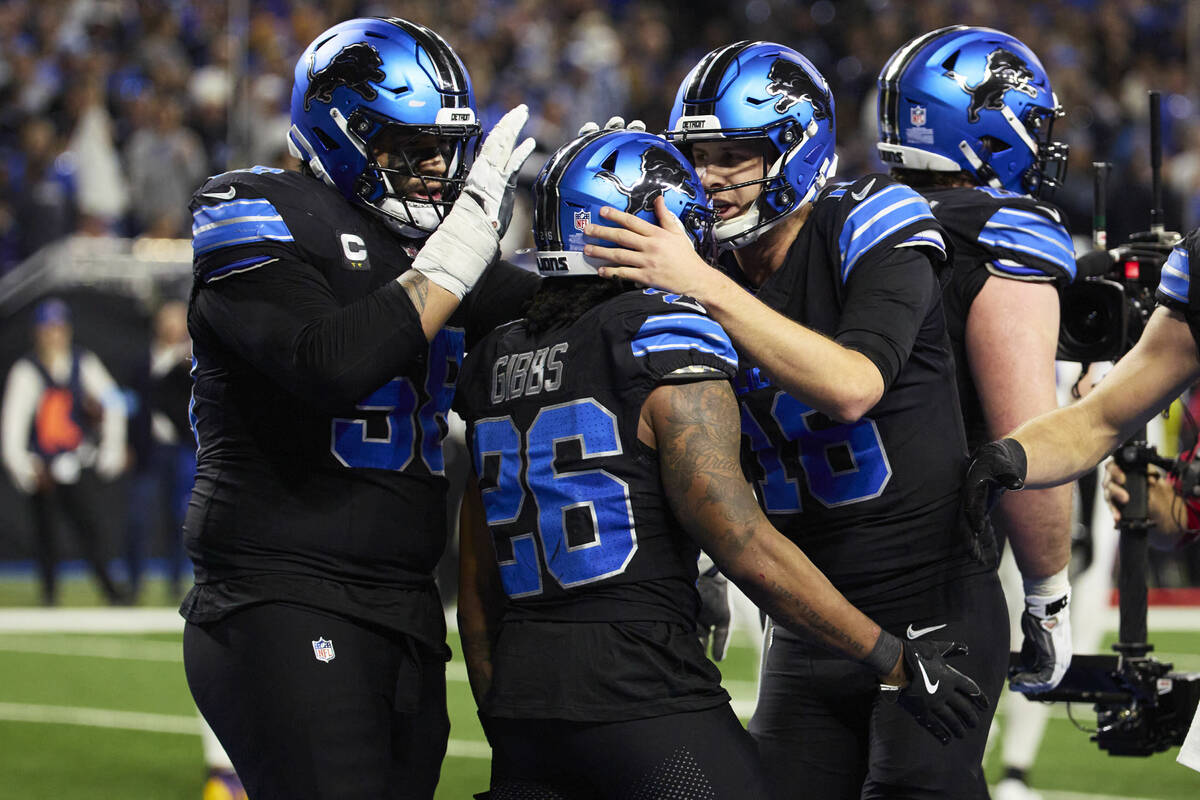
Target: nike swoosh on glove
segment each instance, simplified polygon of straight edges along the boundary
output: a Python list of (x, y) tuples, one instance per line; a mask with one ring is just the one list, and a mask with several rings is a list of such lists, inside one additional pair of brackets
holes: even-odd
[(534, 139), (528, 137), (517, 147), (516, 140), (528, 118), (528, 108), (522, 104), (509, 111), (491, 130), (466, 178), (463, 190), (453, 207), (422, 247), (412, 264), (432, 282), (462, 299), (498, 254), (499, 243), (511, 219), (517, 175), (536, 145)]
[(1021, 626), (1024, 637), (1020, 655), (1021, 666), (1010, 670), (1010, 686), (1013, 690), (1025, 693), (1046, 692), (1058, 686), (1069, 666), (1073, 652), (1069, 614), (1070, 588), (1066, 592), (1051, 597), (1027, 595), (1025, 599), (1026, 607), (1021, 617)]
[(988, 524), (988, 515), (1005, 490), (1020, 490), (1023, 486), (1027, 471), (1027, 461), (1024, 449), (1015, 439), (1007, 438), (990, 442), (977, 449), (967, 471), (961, 491), (960, 504), (961, 523), (968, 533), (968, 545), (973, 558), (982, 564), (995, 552), (995, 543)]
[[(705, 570), (702, 562), (702, 572), (698, 575), (697, 586), (701, 601), (701, 606), (697, 621), (697, 633), (702, 649), (708, 651), (710, 634), (712, 645), (712, 660), (718, 662), (723, 660), (727, 649), (731, 619), (731, 612), (728, 590), (728, 581), (715, 564)], [(707, 557), (702, 555), (702, 561)]]
[(978, 726), (979, 712), (989, 708), (989, 701), (974, 681), (946, 663), (944, 659), (968, 653), (964, 643), (937, 641), (907, 642), (903, 642), (903, 659), (910, 682), (906, 687), (880, 685), (883, 698), (896, 701), (922, 726), (943, 744), (947, 744), (952, 737), (962, 738), (968, 729)]

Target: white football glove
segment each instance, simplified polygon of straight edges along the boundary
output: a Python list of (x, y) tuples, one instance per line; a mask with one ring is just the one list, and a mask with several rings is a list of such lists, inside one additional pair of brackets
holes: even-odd
[[(641, 120), (636, 119), (632, 120), (626, 125), (624, 118), (618, 115), (612, 117), (603, 125), (604, 130), (619, 130), (623, 129), (627, 130), (644, 132), (646, 129), (645, 123)], [(601, 128), (595, 121), (590, 121), (583, 124), (577, 132), (577, 136), (582, 136), (599, 131)]]
[(728, 581), (708, 555), (702, 552), (698, 563), (699, 573), (697, 581), (697, 588), (701, 601), (701, 606), (697, 621), (697, 633), (702, 649), (707, 651), (711, 634), (712, 649), (712, 660), (719, 662), (724, 658), (727, 649), (732, 616), (728, 588)]
[(1048, 691), (1058, 686), (1069, 666), (1073, 652), (1069, 616), (1070, 587), (1064, 570), (1054, 576), (1040, 581), (1026, 581), (1025, 610), (1021, 617), (1021, 626), (1024, 637), (1020, 655), (1022, 667), (1010, 669), (1010, 688), (1027, 694)]
[(517, 174), (537, 143), (530, 137), (516, 146), (517, 137), (528, 119), (528, 108), (523, 103), (504, 115), (489, 133), (467, 177), (461, 194), (435, 232), (430, 235), (411, 265), (433, 282), (462, 299), (497, 255), (500, 241), (510, 221)]

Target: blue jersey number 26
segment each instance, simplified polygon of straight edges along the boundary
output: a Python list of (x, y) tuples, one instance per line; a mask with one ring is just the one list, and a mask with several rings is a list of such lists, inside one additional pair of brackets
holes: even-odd
[[(771, 402), (770, 419), (786, 440), (797, 443), (800, 463), (810, 494), (826, 507), (835, 507), (864, 501), (881, 495), (891, 476), (891, 468), (874, 420), (864, 417), (854, 423), (829, 425), (827, 418), (785, 392), (778, 391)], [(774, 514), (799, 513), (802, 509), (797, 475), (789, 475), (784, 459), (764, 427), (743, 402), (741, 409), (742, 428), (763, 471), (759, 487), (765, 511)]]
[[(499, 563), (504, 590), (511, 597), (524, 597), (542, 593), (540, 551), (545, 554), (547, 571), (563, 589), (588, 584), (624, 571), (637, 548), (628, 484), (601, 468), (558, 471), (554, 461), (558, 443), (577, 439), (583, 461), (622, 453), (615, 416), (591, 398), (542, 409), (528, 430), (522, 452), (520, 433), (509, 416), (480, 420), (474, 425), (473, 450), (477, 475), (484, 476), (489, 459), (500, 459), (482, 494), (488, 525), (493, 528), (516, 522), (528, 498), (520, 480), (522, 467), (536, 510), (535, 530), (509, 538), (514, 555)], [(592, 539), (571, 544), (567, 532), (568, 515), (590, 520)]]

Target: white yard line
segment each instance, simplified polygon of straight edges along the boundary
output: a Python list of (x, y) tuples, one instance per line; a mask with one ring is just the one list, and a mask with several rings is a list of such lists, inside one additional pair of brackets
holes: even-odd
[(10, 636), (0, 640), (0, 652), (14, 652), (46, 655), (91, 657), (96, 658), (183, 663), (181, 643), (147, 641), (135, 639), (60, 637), (35, 636), (31, 640)]

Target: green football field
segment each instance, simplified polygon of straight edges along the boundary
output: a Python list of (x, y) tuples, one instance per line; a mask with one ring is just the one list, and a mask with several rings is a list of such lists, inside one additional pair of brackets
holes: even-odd
[[(32, 627), (40, 616), (10, 607), (28, 604), (31, 585), (0, 580), (0, 618), (0, 791), (0, 799), (67, 798), (140, 798), (144, 800), (199, 800), (205, 775), (195, 712), (183, 677), (179, 632), (41, 632)], [(1175, 763), (1174, 750), (1145, 759), (1108, 757), (1073, 726), (1063, 709), (1055, 709), (1031, 778), (1048, 800), (1084, 800), (1088, 798), (1200, 798), (1200, 775)], [(456, 656), (448, 666), (451, 739), (437, 797), (466, 798), (486, 788), (489, 752), (478, 725), (455, 636), (450, 638)], [(739, 713), (748, 713), (754, 700), (754, 649), (745, 641), (734, 645), (722, 668)], [(1200, 671), (1200, 631), (1154, 633), (1158, 656), (1183, 669)], [(66, 600), (92, 605), (91, 589), (81, 584), (67, 586)], [(1095, 722), (1089, 707), (1075, 707), (1076, 720)], [(1000, 767), (994, 750), (989, 757), (989, 775), (995, 781)], [(122, 619), (117, 611), (104, 613), (107, 621)], [(156, 617), (170, 624), (169, 614)]]

